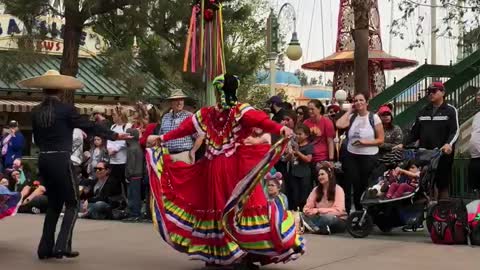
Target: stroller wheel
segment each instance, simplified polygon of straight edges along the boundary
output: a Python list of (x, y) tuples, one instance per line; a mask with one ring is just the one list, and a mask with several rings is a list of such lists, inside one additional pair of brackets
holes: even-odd
[(367, 213), (363, 211), (357, 211), (352, 213), (351, 213), (348, 218), (346, 224), (346, 228), (349, 233), (355, 238), (362, 238), (366, 237), (370, 234), (373, 229), (373, 221), (370, 215)]

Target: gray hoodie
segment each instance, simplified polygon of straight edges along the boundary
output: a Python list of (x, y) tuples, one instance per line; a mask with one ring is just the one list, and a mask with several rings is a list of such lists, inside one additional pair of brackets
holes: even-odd
[(127, 147), (127, 152), (126, 171), (126, 175), (127, 179), (135, 178), (143, 176), (144, 160), (144, 154), (142, 149), (139, 143), (139, 132), (137, 129), (131, 128), (125, 131), (133, 136), (133, 138), (126, 141)]

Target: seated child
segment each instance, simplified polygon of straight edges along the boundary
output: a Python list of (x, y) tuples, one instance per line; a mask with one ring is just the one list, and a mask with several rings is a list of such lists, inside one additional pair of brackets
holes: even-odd
[(420, 175), (420, 171), (418, 167), (412, 159), (406, 165), (407, 170), (397, 167), (395, 170), (395, 174), (399, 177), (405, 176), (405, 181), (400, 183), (399, 182), (393, 183), (390, 185), (387, 193), (386, 198), (391, 199), (401, 197), (405, 193), (409, 193), (414, 191), (418, 187)]
[(269, 173), (265, 176), (265, 180), (267, 188), (267, 192), (268, 200), (279, 200), (286, 211), (288, 208), (288, 201), (286, 195), (280, 192), (283, 180), (283, 176), (279, 171), (274, 174)]
[(392, 184), (397, 182), (397, 178), (395, 172), (395, 170), (387, 170), (381, 178), (380, 176), (378, 183), (368, 189), (367, 196), (367, 198), (372, 199), (378, 198), (379, 197), (383, 197), (388, 190), (389, 186)]

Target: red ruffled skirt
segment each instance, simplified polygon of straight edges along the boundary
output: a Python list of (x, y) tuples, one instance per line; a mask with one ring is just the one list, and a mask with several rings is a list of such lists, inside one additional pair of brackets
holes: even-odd
[(229, 265), (237, 262), (247, 254), (262, 263), (283, 262), (298, 258), (304, 251), (304, 243), (302, 238), (296, 235), (294, 216), (284, 209), (280, 201), (268, 201), (261, 185), (261, 180), (282, 154), (285, 144), (281, 142), (271, 149), (269, 145), (239, 146), (232, 156), (219, 155), (210, 160), (205, 158), (193, 165), (188, 165), (182, 162), (173, 162), (163, 148), (148, 149), (147, 157), (152, 195), (152, 215), (155, 226), (165, 241), (179, 251), (188, 254), (190, 258), (221, 265)]
[(2, 219), (6, 217), (15, 215), (17, 212), (17, 210), (21, 201), (21, 194), (17, 192), (13, 192), (9, 191), (7, 187), (3, 186), (0, 186), (0, 219)]

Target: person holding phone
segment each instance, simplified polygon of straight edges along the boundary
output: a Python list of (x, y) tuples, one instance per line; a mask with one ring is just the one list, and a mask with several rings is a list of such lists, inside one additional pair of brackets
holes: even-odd
[(339, 129), (348, 129), (346, 145), (347, 149), (343, 164), (343, 169), (345, 173), (345, 178), (343, 182), (343, 188), (346, 194), (346, 208), (348, 213), (351, 206), (351, 201), (350, 197), (352, 184), (354, 189), (354, 204), (357, 211), (362, 210), (362, 206), (360, 203), (361, 196), (368, 186), (368, 180), (374, 168), (375, 168), (380, 145), (384, 144), (384, 131), (380, 116), (368, 111), (368, 101), (363, 94), (359, 93), (354, 96), (354, 101), (353, 105), (336, 123)]

